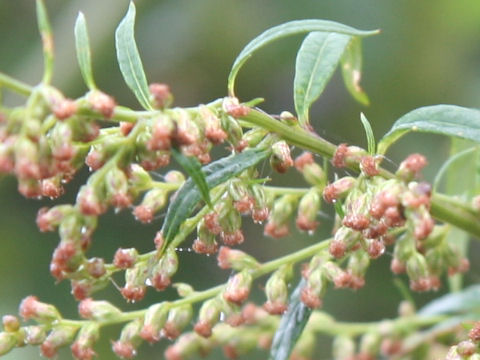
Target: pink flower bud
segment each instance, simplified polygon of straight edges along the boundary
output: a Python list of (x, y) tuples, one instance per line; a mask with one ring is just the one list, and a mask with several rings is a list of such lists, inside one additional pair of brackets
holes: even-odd
[(138, 254), (136, 249), (135, 248), (125, 249), (119, 248), (116, 252), (114, 256), (113, 265), (120, 269), (127, 269), (133, 267), (137, 259)]
[(148, 223), (152, 221), (155, 213), (161, 209), (166, 205), (168, 192), (164, 189), (160, 188), (153, 188), (146, 193), (140, 205), (136, 206), (133, 212), (136, 218), (140, 221), (144, 223)]
[(190, 323), (193, 313), (191, 305), (186, 305), (182, 306), (176, 307), (169, 311), (167, 320), (163, 328), (163, 332), (165, 336), (169, 339), (176, 339), (181, 333), (186, 326)]
[(182, 146), (186, 146), (191, 145), (198, 142), (200, 137), (199, 130), (197, 126), (192, 120), (188, 112), (184, 110), (178, 110), (175, 114), (174, 120), (176, 125), (175, 130), (173, 135), (173, 139), (177, 145)]
[(324, 200), (328, 203), (332, 203), (337, 200), (346, 197), (350, 190), (354, 187), (356, 183), (356, 179), (352, 177), (344, 177), (325, 187), (323, 191), (323, 196)]
[(64, 218), (68, 214), (72, 211), (72, 207), (69, 205), (62, 205), (56, 206), (51, 208), (43, 207), (39, 210), (37, 214), (36, 223), (38, 227), (41, 232), (54, 231)]
[(55, 176), (41, 181), (41, 195), (47, 197), (51, 199), (55, 199), (59, 197), (64, 194), (64, 189), (61, 183), (62, 179), (61, 177), (57, 176)]
[(378, 163), (377, 165), (377, 160), (375, 157), (371, 156), (362, 156), (360, 162), (360, 168), (363, 173), (368, 176), (371, 177), (375, 176), (379, 174)]
[(220, 120), (208, 107), (201, 105), (199, 108), (199, 113), (204, 122), (205, 128), (205, 136), (214, 144), (218, 144), (222, 143), (226, 140), (228, 136), (226, 132), (222, 129)]
[(227, 283), (223, 292), (223, 297), (226, 301), (231, 302), (236, 304), (240, 304), (244, 302), (248, 298), (252, 281), (252, 275), (247, 271), (242, 271), (229, 278)]
[(56, 356), (59, 348), (68, 344), (72, 342), (76, 332), (77, 332), (78, 328), (73, 326), (63, 325), (58, 325), (53, 328), (50, 332), (45, 340), (41, 345), (40, 349), (43, 356), (48, 358), (52, 358)]
[(241, 229), (238, 229), (231, 232), (222, 232), (220, 235), (222, 240), (225, 245), (231, 246), (235, 246), (240, 244), (244, 242), (244, 237), (243, 233)]
[(140, 335), (143, 339), (151, 343), (159, 341), (161, 337), (161, 331), (167, 319), (168, 311), (168, 305), (165, 303), (161, 303), (159, 304), (155, 304), (150, 306), (145, 313), (144, 322)]
[(194, 327), (194, 331), (201, 336), (206, 338), (211, 336), (212, 332), (212, 327), (218, 322), (220, 318), (221, 304), (217, 298), (212, 298), (203, 303), (200, 309), (198, 319)]
[(85, 266), (85, 267), (89, 275), (93, 277), (94, 278), (99, 278), (103, 276), (106, 272), (104, 261), (102, 258), (90, 258)]
[(265, 286), (265, 292), (267, 300), (262, 307), (270, 314), (275, 315), (280, 315), (284, 313), (287, 309), (288, 305), (288, 291), (287, 280), (291, 275), (291, 267), (285, 267), (278, 270), (270, 277)]
[(142, 340), (140, 334), (142, 327), (142, 321), (139, 319), (130, 322), (123, 327), (120, 337), (118, 341), (114, 342), (112, 346), (113, 350), (119, 357), (129, 359), (135, 357), (137, 352), (136, 349), (140, 344)]
[(240, 104), (238, 99), (234, 97), (225, 97), (222, 106), (224, 111), (228, 114), (235, 118), (239, 118), (244, 117), (249, 113), (250, 109), (250, 108), (244, 105)]
[(94, 343), (98, 340), (99, 336), (99, 325), (95, 323), (88, 323), (81, 328), (74, 343), (72, 344), (71, 349), (72, 353), (76, 359), (81, 360), (90, 360), (94, 358), (96, 354), (93, 348)]
[(52, 305), (40, 302), (38, 300), (35, 296), (28, 296), (22, 300), (19, 309), (19, 313), (24, 320), (34, 319), (40, 322), (50, 323), (61, 318), (61, 317), (57, 309)]
[(296, 220), (296, 224), (299, 229), (305, 231), (314, 231), (318, 225), (318, 221), (316, 221), (318, 211), (320, 210), (321, 198), (318, 192), (314, 188), (302, 197), (298, 206), (298, 214)]
[(85, 215), (89, 215), (96, 216), (100, 215), (107, 210), (107, 206), (99, 196), (94, 188), (88, 185), (83, 185), (80, 190), (77, 196), (77, 203), (81, 212)]
[(470, 340), (466, 340), (461, 342), (457, 345), (457, 353), (462, 357), (468, 357), (476, 353), (478, 349), (477, 344)]
[(78, 311), (81, 317), (88, 319), (92, 319), (98, 321), (102, 321), (109, 320), (113, 319), (121, 314), (120, 310), (108, 302), (106, 301), (95, 301), (90, 298), (88, 298), (81, 301), (78, 306)]
[(116, 104), (114, 99), (110, 96), (100, 91), (96, 90), (89, 93), (87, 99), (91, 107), (94, 111), (98, 112), (108, 119), (113, 115), (115, 108)]
[(239, 271), (249, 268), (254, 268), (259, 265), (257, 261), (251, 256), (243, 252), (244, 251), (230, 249), (229, 247), (221, 246), (219, 251), (217, 259), (219, 267), (223, 269), (233, 269)]
[(279, 173), (285, 173), (290, 167), (294, 165), (293, 161), (290, 154), (290, 148), (285, 141), (280, 141), (273, 144), (272, 149), (272, 155), (270, 158), (270, 163), (273, 169)]
[(166, 84), (157, 83), (153, 83), (149, 85), (149, 89), (151, 97), (150, 101), (154, 106), (155, 108), (160, 109), (168, 108), (172, 104), (173, 100), (173, 95), (171, 94), (169, 86)]
[(471, 330), (470, 330), (468, 335), (469, 339), (476, 343), (479, 343), (480, 341), (480, 322), (475, 322)]
[(47, 334), (44, 326), (32, 325), (34, 326), (27, 326), (22, 328), (25, 330), (25, 343), (31, 345), (39, 345), (45, 341)]
[(145, 284), (149, 273), (148, 268), (148, 264), (145, 262), (137, 262), (134, 267), (126, 270), (125, 275), (126, 282), (124, 287), (121, 291), (122, 295), (129, 301), (135, 302), (140, 300), (144, 297), (146, 290), (146, 286)]
[(126, 173), (118, 168), (114, 167), (106, 173), (105, 178), (106, 200), (111, 203), (114, 208), (118, 209), (122, 209), (129, 206), (132, 202), (132, 197), (129, 191)]
[(395, 175), (402, 180), (406, 181), (410, 181), (418, 176), (420, 172), (427, 164), (427, 160), (423, 155), (419, 154), (411, 154), (401, 163)]
[(171, 282), (171, 278), (176, 272), (178, 268), (178, 258), (174, 249), (169, 248), (156, 265), (152, 268), (151, 281), (154, 288), (160, 291), (165, 289), (169, 286)]
[(135, 125), (135, 123), (121, 121), (119, 125), (120, 130), (121, 132), (124, 136), (128, 136), (128, 135), (131, 131)]
[(2, 317), (2, 321), (3, 327), (6, 332), (14, 332), (18, 331), (20, 327), (20, 323), (17, 317), (12, 315), (6, 315)]
[(172, 138), (174, 134), (175, 129), (175, 125), (169, 117), (163, 115), (154, 119), (154, 122), (152, 126), (152, 134), (150, 140), (148, 140), (147, 147), (150, 151), (161, 150), (166, 151), (170, 150)]

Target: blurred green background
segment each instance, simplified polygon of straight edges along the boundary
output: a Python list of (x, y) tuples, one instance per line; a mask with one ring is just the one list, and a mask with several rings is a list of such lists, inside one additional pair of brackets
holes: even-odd
[[(382, 34), (364, 40), (364, 63), (363, 86), (371, 98), (371, 106), (363, 109), (349, 97), (337, 73), (312, 111), (313, 126), (330, 141), (366, 145), (359, 118), (360, 111), (364, 112), (372, 124), (376, 136), (381, 137), (399, 116), (417, 107), (434, 104), (447, 103), (479, 108), (480, 80), (480, 2), (476, 0), (439, 0), (435, 1), (399, 0), (307, 0), (144, 0), (137, 2), (136, 38), (149, 81), (170, 83), (178, 106), (189, 106), (226, 96), (226, 78), (233, 60), (247, 42), (267, 28), (294, 19), (316, 18), (333, 20), (362, 29), (381, 28)], [(57, 241), (57, 234), (39, 234), (34, 221), (38, 208), (49, 203), (23, 199), (16, 191), (16, 181), (12, 177), (0, 179), (0, 314), (16, 313), (20, 299), (32, 293), (44, 301), (55, 303), (66, 316), (76, 316), (76, 305), (69, 294), (70, 286), (65, 282), (56, 285), (48, 270), (49, 259)], [(86, 89), (81, 79), (74, 52), (73, 25), (78, 11), (84, 11), (88, 23), (93, 50), (94, 70), (98, 85), (123, 105), (139, 107), (124, 84), (115, 60), (114, 29), (128, 8), (128, 0), (46, 0), (55, 33), (57, 59), (54, 83), (70, 97), (80, 96)], [(280, 41), (259, 52), (239, 74), (238, 94), (242, 100), (263, 96), (267, 101), (260, 107), (269, 112), (293, 111), (292, 88), (295, 55), (301, 41), (300, 36)], [(0, 70), (32, 84), (39, 82), (43, 65), (33, 0), (0, 0)], [(355, 293), (333, 290), (328, 292), (324, 308), (340, 319), (353, 321), (374, 320), (395, 315), (400, 295), (392, 283), (388, 255), (371, 267), (365, 288)], [(160, 226), (160, 222), (147, 226), (138, 225), (127, 211), (115, 216), (110, 213), (101, 220), (90, 255), (105, 257), (108, 262), (118, 247), (136, 247), (143, 251), (151, 250), (153, 235)], [(313, 237), (297, 235), (279, 240), (265, 239), (259, 226), (247, 226), (245, 248), (263, 261), (283, 254), (328, 236), (329, 224), (325, 219), (323, 229)], [(427, 154), (430, 164), (424, 175), (430, 181), (448, 153), (448, 143), (440, 137), (410, 135), (394, 146), (388, 157), (396, 164), (407, 154), (414, 151)], [(226, 280), (228, 272), (217, 270), (214, 259), (183, 252), (177, 281), (193, 281), (198, 290)], [(170, 298), (172, 293), (150, 293), (141, 304), (125, 304), (113, 286), (99, 294), (126, 309), (142, 307), (151, 302)], [(104, 332), (104, 340), (98, 347), (101, 359), (113, 359), (108, 340), (116, 338), (119, 329), (109, 329)], [(151, 347), (142, 345), (138, 359), (161, 359), (164, 343)], [(38, 349), (19, 349), (4, 359), (38, 359)], [(60, 202), (73, 202), (75, 190), (87, 175), (84, 171)], [(328, 346), (318, 343), (318, 358), (328, 358)], [(293, 183), (299, 179), (292, 172), (277, 182)], [(479, 268), (475, 263), (467, 281), (477, 280)], [(6, 102), (17, 105), (22, 99), (8, 95)], [(417, 296), (420, 305), (436, 294)], [(61, 353), (60, 359), (71, 358), (67, 350)], [(211, 358), (224, 358), (218, 350)], [(257, 298), (261, 299), (260, 286), (256, 286)], [(266, 358), (265, 353), (259, 353), (257, 359)]]

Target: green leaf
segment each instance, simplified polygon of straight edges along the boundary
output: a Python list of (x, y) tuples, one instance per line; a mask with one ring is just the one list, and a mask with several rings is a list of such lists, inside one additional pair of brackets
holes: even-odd
[(447, 294), (430, 302), (417, 312), (418, 314), (424, 316), (431, 316), (443, 314), (452, 314), (473, 313), (480, 314), (480, 285), (475, 285), (467, 288), (460, 292)]
[(363, 31), (332, 21), (311, 19), (309, 20), (297, 20), (289, 22), (276, 26), (265, 31), (247, 44), (237, 57), (233, 65), (228, 78), (228, 87), (229, 95), (234, 96), (234, 88), (236, 78), (240, 69), (249, 58), (258, 50), (268, 44), (278, 39), (292, 35), (312, 32), (316, 31), (337, 33), (355, 36), (368, 36), (377, 34), (378, 30), (372, 31)]
[(188, 174), (192, 179), (196, 185), (203, 199), (210, 207), (212, 206), (209, 193), (209, 188), (206, 182), (205, 175), (202, 171), (200, 162), (196, 158), (192, 156), (186, 157), (181, 152), (176, 149), (172, 148), (171, 152), (176, 161), (177, 161)]
[(378, 153), (384, 154), (390, 146), (402, 136), (409, 132), (414, 131), (426, 132), (468, 139), (476, 142), (480, 142), (480, 110), (451, 105), (436, 105), (419, 108), (408, 113), (396, 121), (392, 128), (381, 140), (378, 145)]
[(121, 72), (126, 83), (135, 95), (140, 103), (145, 109), (149, 110), (153, 109), (149, 101), (149, 93), (148, 86), (145, 74), (134, 36), (134, 30), (136, 9), (134, 3), (130, 2), (129, 8), (127, 13), (118, 26), (115, 33), (117, 57)]
[(273, 339), (269, 360), (287, 360), (289, 357), (298, 339), (302, 333), (312, 312), (313, 311), (301, 302), (301, 291), (306, 283), (305, 279), (302, 279), (290, 297), (289, 306), (287, 312), (283, 315)]
[(341, 59), (342, 69), (342, 74), (346, 88), (354, 98), (356, 100), (363, 105), (367, 106), (370, 102), (368, 96), (360, 86), (362, 62), (361, 41), (362, 39), (358, 37), (352, 37)]
[(42, 40), (43, 54), (44, 58), (44, 72), (42, 82), (46, 84), (50, 83), (53, 74), (54, 58), (54, 52), (53, 37), (47, 11), (43, 0), (36, 0), (36, 10), (38, 26), (39, 30)]
[(317, 32), (311, 32), (304, 40), (297, 54), (296, 63), (296, 69), (294, 83), (294, 98), (295, 108), (301, 125), (309, 123), (309, 110), (314, 101), (320, 96), (334, 72), (351, 38), (349, 35), (335, 33)]
[(79, 12), (78, 17), (77, 17), (74, 30), (76, 50), (78, 63), (81, 71), (82, 76), (86, 84), (91, 91), (96, 88), (93, 76), (91, 61), (91, 56), (89, 40), (86, 21), (84, 16), (82, 12)]
[(374, 136), (373, 131), (370, 124), (368, 120), (363, 113), (360, 113), (360, 118), (366, 134), (368, 147), (368, 152), (371, 156), (375, 155), (376, 149), (376, 145)]
[[(203, 167), (202, 170), (206, 178), (207, 186), (211, 189), (218, 185), (239, 174), (245, 170), (255, 165), (270, 155), (270, 150), (256, 149), (249, 149), (238, 154), (223, 158)], [(181, 224), (188, 218), (201, 199), (200, 190), (195, 184), (192, 178), (188, 178), (178, 191), (176, 197), (170, 204), (168, 208), (166, 217), (161, 230), (164, 238), (163, 250), (171, 242), (178, 232)]]

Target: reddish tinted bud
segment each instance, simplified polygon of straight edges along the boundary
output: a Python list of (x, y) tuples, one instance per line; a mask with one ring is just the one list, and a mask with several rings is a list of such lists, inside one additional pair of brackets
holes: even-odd
[(133, 128), (135, 125), (135, 123), (129, 122), (120, 122), (119, 128), (120, 128), (121, 133), (125, 136), (127, 136)]
[(386, 338), (387, 339), (383, 339), (380, 346), (380, 350), (383, 355), (389, 356), (393, 356), (400, 353), (402, 350), (402, 345), (403, 347), (402, 341), (398, 339)]
[(153, 83), (149, 85), (149, 89), (151, 96), (151, 102), (155, 108), (161, 109), (168, 108), (172, 104), (173, 100), (173, 95), (171, 94), (169, 86), (167, 84), (157, 83)]
[(64, 217), (67, 210), (71, 209), (69, 206), (65, 207), (59, 206), (61, 207), (54, 207), (50, 209), (46, 207), (41, 208), (38, 212), (36, 219), (36, 223), (38, 227), (41, 232), (54, 231), (55, 229), (60, 223)]
[(411, 154), (401, 163), (396, 173), (397, 176), (403, 180), (409, 181), (418, 176), (420, 172), (427, 164), (427, 160), (423, 155), (419, 154)]
[(290, 151), (290, 147), (288, 145), (285, 141), (280, 141), (273, 144), (272, 149), (272, 155), (270, 158), (270, 163), (273, 169), (279, 173), (285, 173), (290, 167), (294, 165), (294, 163), (291, 157)]
[(42, 355), (48, 358), (55, 357), (59, 348), (68, 344), (72, 342), (74, 336), (78, 328), (64, 325), (58, 325), (53, 328), (50, 332), (46, 339), (42, 344), (40, 348)]
[(25, 330), (25, 343), (31, 345), (39, 345), (44, 342), (46, 338), (46, 334), (45, 330), (43, 326), (26, 326), (22, 328)]
[(85, 267), (89, 275), (95, 278), (99, 278), (103, 276), (106, 272), (104, 261), (102, 258), (93, 258), (89, 259)]
[(141, 338), (151, 343), (156, 342), (160, 340), (160, 332), (165, 323), (167, 318), (168, 312), (167, 306), (163, 303), (164, 304), (156, 304), (152, 305), (148, 308), (146, 312), (142, 329), (140, 333)]
[(365, 238), (370, 239), (378, 238), (386, 234), (388, 228), (386, 224), (382, 222), (378, 222), (374, 224), (370, 223), (369, 227), (362, 232), (362, 234)]
[(64, 194), (64, 189), (62, 185), (61, 184), (61, 179), (58, 177), (52, 177), (54, 178), (45, 179), (41, 181), (41, 190), (42, 196), (45, 196), (54, 199)]
[(198, 127), (196, 125), (192, 120), (189, 114), (184, 110), (180, 110), (175, 113), (176, 116), (175, 121), (176, 127), (173, 135), (173, 139), (177, 145), (186, 146), (194, 144), (198, 141), (200, 136)]
[(176, 307), (169, 311), (167, 320), (163, 328), (163, 332), (165, 336), (170, 339), (176, 339), (181, 333), (186, 326), (190, 323), (192, 316), (193, 311), (191, 305), (184, 305), (186, 306)]
[(369, 218), (366, 216), (362, 214), (350, 213), (352, 214), (347, 214), (344, 218), (342, 222), (344, 226), (346, 226), (354, 230), (359, 231), (365, 230), (369, 226), (370, 222)]
[(221, 121), (208, 107), (204, 106), (199, 106), (199, 113), (201, 117), (204, 121), (205, 127), (205, 135), (211, 142), (215, 144), (219, 144), (223, 142), (227, 139), (228, 135), (221, 127)]
[(362, 172), (366, 175), (371, 177), (379, 174), (378, 166), (375, 157), (371, 156), (362, 156), (360, 162), (360, 168)]
[(329, 246), (329, 251), (332, 256), (337, 259), (342, 258), (345, 254), (347, 250), (347, 246), (346, 246), (345, 242), (337, 240), (333, 239), (335, 240), (330, 241)]
[(221, 233), (222, 229), (219, 222), (218, 215), (216, 212), (212, 212), (205, 215), (203, 219), (204, 219), (205, 225), (210, 232), (215, 235), (217, 235)]
[(406, 269), (406, 265), (403, 262), (396, 258), (393, 258), (391, 262), (390, 268), (392, 272), (396, 274), (400, 274), (405, 273)]
[(387, 226), (392, 227), (399, 227), (404, 225), (405, 223), (405, 218), (401, 211), (396, 207), (389, 207), (385, 210), (384, 215), (384, 221)]
[(347, 144), (343, 143), (339, 145), (338, 145), (331, 161), (333, 166), (340, 168), (346, 167), (346, 157), (349, 151), (348, 148)]
[(431, 233), (433, 229), (435, 224), (433, 219), (432, 219), (428, 213), (425, 213), (415, 224), (414, 233), (413, 231), (414, 237), (418, 240), (422, 240), (426, 238)]
[(56, 118), (60, 120), (64, 120), (74, 115), (77, 110), (77, 108), (76, 104), (73, 100), (69, 99), (63, 99), (60, 101), (55, 102), (52, 106), (52, 110)]
[(19, 309), (19, 313), (21, 317), (25, 320), (34, 319), (41, 322), (51, 322), (60, 319), (60, 315), (55, 307), (52, 305), (40, 302), (38, 300), (35, 296), (29, 296), (22, 300)]
[(98, 112), (102, 114), (105, 118), (109, 118), (113, 115), (115, 108), (116, 104), (114, 99), (110, 96), (106, 94), (96, 90), (89, 93), (88, 97), (88, 101), (93, 110)]
[(86, 319), (92, 319), (98, 321), (102, 321), (110, 319), (122, 313), (120, 310), (108, 302), (106, 301), (95, 301), (90, 298), (88, 298), (81, 301), (78, 306), (78, 312), (80, 316)]
[(461, 342), (457, 345), (457, 354), (463, 357), (468, 357), (476, 353), (478, 348), (477, 345), (470, 340), (466, 340)]
[(354, 280), (352, 275), (348, 272), (343, 271), (339, 273), (333, 278), (333, 281), (335, 288), (344, 288), (351, 287), (352, 285), (356, 280), (357, 279)]
[(333, 203), (334, 201), (345, 197), (356, 184), (356, 180), (352, 177), (344, 177), (325, 187), (323, 191), (323, 197), (325, 201), (329, 203)]
[(96, 216), (100, 215), (106, 211), (107, 209), (106, 205), (102, 202), (96, 193), (95, 189), (89, 186), (84, 185), (80, 190), (77, 196), (77, 203), (79, 206), (81, 212), (85, 215), (89, 215)]
[(74, 357), (79, 360), (90, 360), (94, 358), (97, 355), (93, 349), (89, 347), (86, 347), (82, 346), (82, 344), (78, 342), (74, 342), (71, 347), (71, 350)]
[(3, 327), (6, 332), (17, 332), (20, 327), (20, 323), (17, 317), (12, 315), (6, 315), (2, 317), (2, 321)]
[(458, 273), (466, 273), (470, 268), (470, 263), (468, 259), (464, 258), (463, 257), (460, 261), (459, 265), (455, 267), (449, 267), (448, 270), (448, 276), (452, 276)]
[(120, 341), (113, 342), (112, 347), (113, 352), (118, 356), (123, 359), (130, 359), (136, 356), (137, 353), (135, 348), (132, 344), (128, 342), (124, 342), (119, 340)]
[(152, 155), (148, 157), (141, 157), (140, 165), (147, 171), (152, 171), (162, 167), (164, 167), (168, 165), (170, 161), (170, 154), (160, 153), (157, 152)]
[(255, 199), (246, 195), (246, 196), (239, 200), (234, 202), (234, 206), (236, 210), (242, 214), (248, 214), (252, 209), (255, 205)]
[(138, 254), (136, 249), (135, 248), (125, 249), (119, 248), (116, 252), (114, 256), (113, 264), (118, 268), (123, 269), (132, 268), (135, 263), (137, 259)]
[(314, 163), (314, 159), (312, 153), (308, 152), (305, 152), (303, 153), (295, 159), (294, 164), (295, 167), (298, 171), (303, 172), (305, 165), (308, 165)]
[[(55, 250), (53, 254), (51, 263), (55, 272), (59, 271), (66, 272), (71, 272), (77, 269), (82, 259), (82, 256), (80, 251), (75, 243), (68, 241), (61, 241)], [(55, 275), (53, 271), (51, 275)]]
[(192, 248), (196, 253), (201, 254), (214, 254), (216, 253), (218, 249), (218, 245), (216, 241), (214, 240), (211, 242), (206, 242), (202, 239), (198, 238), (193, 242)]
[(432, 289), (432, 285), (429, 277), (419, 277), (421, 278), (414, 279), (410, 279), (410, 287), (412, 291), (422, 292), (431, 290)]
[(246, 268), (250, 268), (254, 267), (258, 265), (257, 261), (254, 258), (240, 250), (235, 250), (225, 246), (221, 246), (217, 258), (218, 266), (223, 269), (232, 269), (240, 271)]
[(240, 104), (237, 98), (232, 97), (228, 97), (224, 99), (223, 104), (223, 110), (230, 115), (235, 118), (243, 117), (247, 115), (250, 111), (250, 108), (244, 105)]
[(152, 135), (150, 139), (147, 144), (147, 148), (152, 151), (159, 150), (163, 150), (165, 151), (171, 149), (171, 142), (174, 131), (174, 125), (171, 119), (165, 116), (162, 116), (157, 118), (152, 126)]
[(207, 337), (211, 336), (212, 332), (212, 327), (219, 321), (220, 317), (221, 303), (216, 297), (205, 302), (202, 306), (199, 313), (199, 317), (194, 327), (194, 331), (198, 334), (203, 337)]
[(240, 244), (244, 242), (244, 237), (243, 233), (241, 229), (239, 229), (232, 232), (226, 233), (228, 232), (222, 232), (220, 235), (222, 240), (225, 245), (231, 246), (235, 246)]
[(371, 240), (367, 242), (368, 246), (367, 251), (368, 254), (371, 259), (375, 259), (381, 256), (385, 251), (385, 246), (381, 241), (374, 239)]
[(163, 235), (161, 231), (158, 231), (155, 236), (154, 241), (155, 247), (157, 250), (162, 248), (164, 244), (164, 239)]
[(289, 228), (287, 224), (276, 224), (270, 221), (265, 225), (264, 230), (264, 235), (269, 236), (275, 238), (280, 238), (288, 235), (289, 233)]
[(225, 357), (227, 357), (229, 359), (237, 359), (239, 355), (235, 346), (229, 344), (222, 347)]
[(365, 280), (363, 276), (355, 275), (350, 273), (351, 278), (350, 279), (349, 287), (354, 290), (357, 290), (361, 288), (365, 285)]
[(302, 289), (301, 294), (301, 300), (304, 304), (310, 308), (315, 309), (317, 309), (321, 307), (323, 302), (317, 294), (308, 287), (306, 287)]
[(476, 343), (479, 343), (480, 341), (480, 322), (475, 322), (474, 325), (471, 330), (470, 330), (468, 335), (470, 339), (471, 340)]
[(250, 273), (246, 271), (241, 272), (236, 274), (229, 279), (227, 283), (223, 292), (223, 297), (226, 301), (231, 302), (236, 304), (240, 304), (244, 302), (248, 297), (250, 293), (250, 288), (252, 281), (252, 277)]
[(86, 165), (88, 166), (90, 170), (97, 170), (103, 166), (105, 162), (105, 157), (103, 153), (97, 149), (93, 147), (92, 147), (89, 152), (85, 160)]
[(154, 213), (153, 209), (144, 205), (139, 205), (134, 208), (133, 213), (133, 214), (137, 220), (141, 221), (143, 223), (149, 223), (153, 220), (154, 214)]
[(257, 223), (262, 223), (267, 219), (269, 215), (269, 211), (268, 207), (263, 207), (261, 208), (253, 208), (252, 213), (251, 215), (254, 222)]
[(181, 349), (180, 351), (179, 347), (175, 344), (168, 346), (164, 354), (166, 360), (181, 360), (185, 359), (182, 357)]
[(18, 179), (18, 192), (27, 198), (39, 198), (43, 195), (42, 194), (40, 183), (36, 180), (30, 179)]

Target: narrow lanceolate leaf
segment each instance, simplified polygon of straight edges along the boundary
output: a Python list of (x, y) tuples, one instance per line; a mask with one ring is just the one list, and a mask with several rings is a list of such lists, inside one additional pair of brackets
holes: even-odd
[(289, 306), (287, 312), (283, 315), (278, 328), (275, 333), (271, 348), (270, 356), (269, 360), (287, 360), (289, 357), (298, 339), (302, 333), (312, 312), (312, 310), (302, 303), (301, 298), (301, 291), (305, 285), (306, 281), (302, 277), (302, 279), (290, 297)]
[[(170, 204), (161, 230), (163, 235), (164, 241), (163, 250), (171, 242), (178, 232), (181, 224), (190, 216), (202, 197), (199, 189), (192, 178), (188, 178), (178, 191), (175, 198)], [(203, 167), (202, 171), (209, 189), (221, 184), (268, 157), (270, 154), (270, 150), (250, 149), (238, 154), (223, 158), (208, 165)]]
[(187, 157), (185, 156), (179, 151), (173, 148), (171, 152), (175, 159), (182, 167), (187, 173), (196, 185), (204, 201), (211, 207), (211, 202), (209, 192), (209, 188), (206, 181), (205, 175), (202, 171), (200, 162), (196, 158), (191, 156)]
[(480, 315), (480, 285), (475, 285), (467, 288), (460, 292), (447, 294), (430, 302), (417, 312), (418, 314), (424, 316), (431, 316), (443, 314), (461, 314), (463, 313)]
[(419, 108), (408, 113), (396, 121), (392, 128), (381, 140), (378, 145), (378, 152), (383, 155), (391, 145), (401, 137), (407, 133), (413, 131), (426, 132), (472, 140), (478, 143), (480, 142), (480, 110), (451, 105), (437, 105)]
[(50, 83), (53, 74), (54, 58), (54, 50), (53, 37), (50, 23), (45, 5), (43, 0), (36, 0), (36, 9), (38, 26), (42, 41), (44, 61), (44, 72), (42, 82), (46, 84)]
[(117, 57), (121, 72), (126, 83), (136, 96), (140, 104), (146, 109), (151, 110), (152, 107), (149, 101), (149, 93), (148, 86), (145, 74), (134, 36), (134, 30), (136, 9), (134, 3), (130, 2), (129, 8), (127, 13), (118, 26), (115, 33)]
[(374, 136), (373, 131), (370, 124), (368, 120), (363, 113), (361, 113), (360, 118), (366, 134), (368, 147), (368, 153), (371, 155), (375, 155), (376, 147), (375, 139)]
[(362, 60), (361, 43), (362, 39), (358, 37), (352, 37), (341, 59), (342, 74), (346, 88), (354, 98), (356, 100), (363, 105), (369, 105), (369, 98), (360, 85), (361, 76)]
[(82, 12), (80, 12), (77, 17), (74, 30), (76, 50), (78, 63), (81, 71), (82, 76), (86, 84), (90, 90), (95, 89), (96, 87), (93, 76), (91, 61), (91, 54), (88, 34), (86, 21), (84, 16)]
[(240, 69), (249, 58), (258, 50), (268, 44), (276, 40), (290, 35), (301, 34), (318, 31), (323, 32), (337, 33), (355, 36), (364, 36), (375, 35), (379, 31), (363, 31), (332, 21), (311, 19), (309, 20), (298, 20), (285, 23), (274, 27), (267, 30), (251, 41), (247, 45), (241, 52), (236, 59), (229, 74), (228, 83), (228, 87), (229, 95), (234, 96), (234, 88), (237, 75)]
[(334, 72), (351, 38), (349, 35), (335, 33), (319, 32), (312, 32), (306, 37), (301, 46), (297, 55), (296, 62), (296, 67), (294, 83), (294, 98), (295, 108), (301, 125), (309, 123), (309, 110), (314, 101), (320, 96)]

